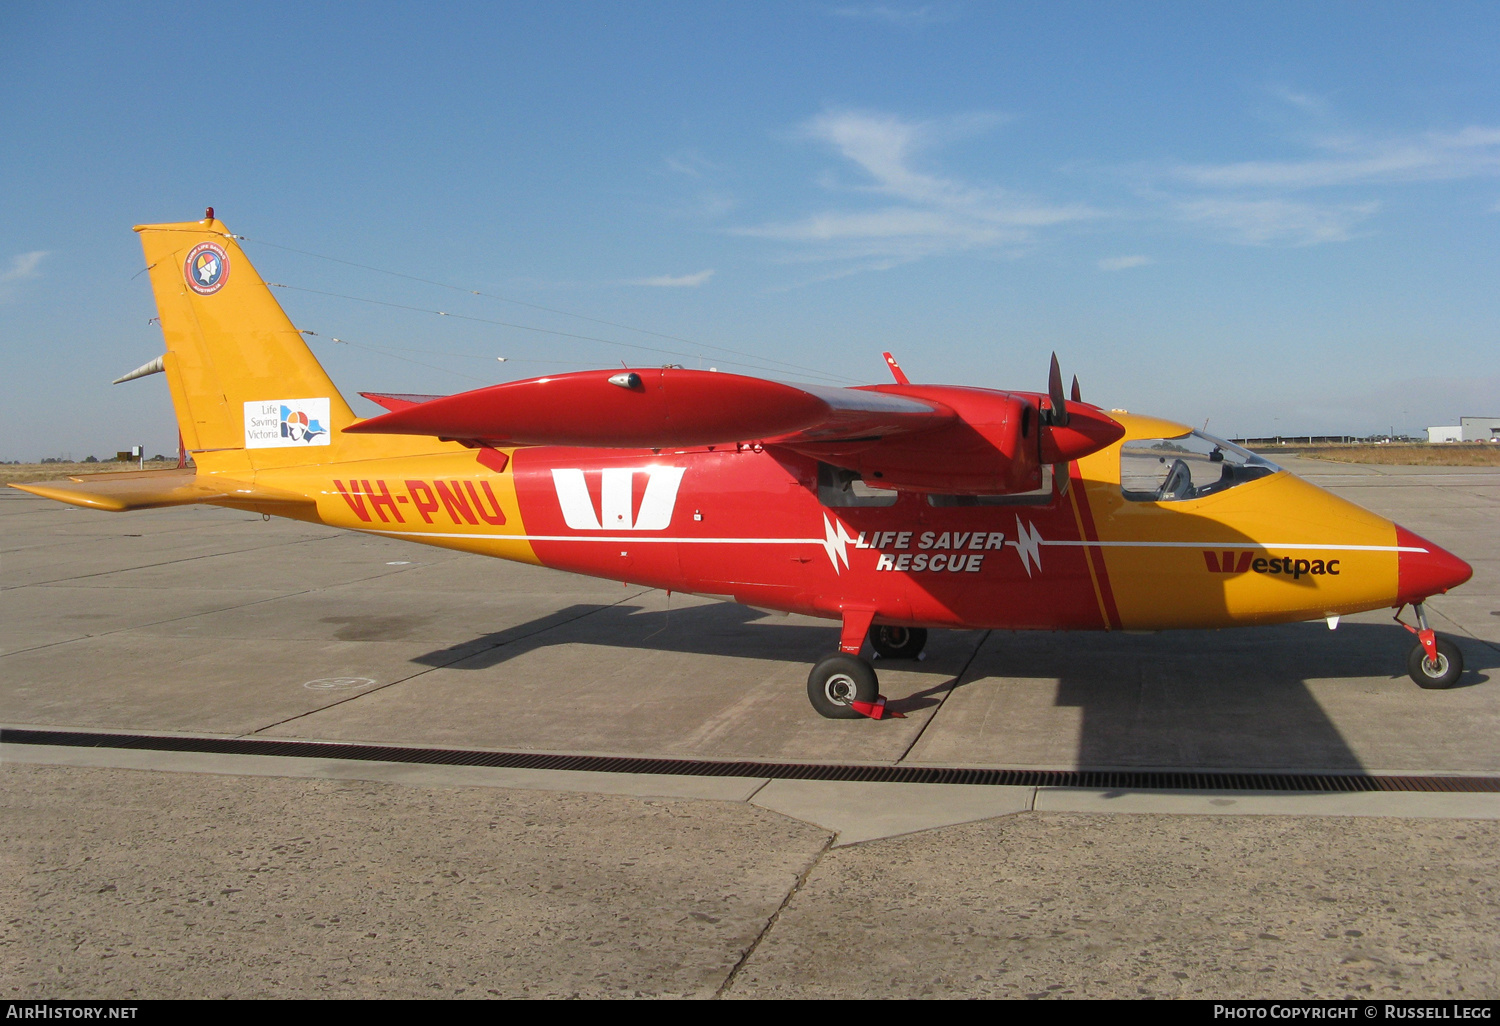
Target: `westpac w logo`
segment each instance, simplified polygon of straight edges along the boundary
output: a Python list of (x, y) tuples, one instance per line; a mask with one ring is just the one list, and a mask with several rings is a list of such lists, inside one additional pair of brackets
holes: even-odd
[[(601, 506), (596, 510), (582, 469), (553, 469), (552, 473), (559, 502), (567, 527), (576, 530), (625, 530), (648, 531), (666, 529), (670, 524), (679, 487), (685, 468), (661, 466), (642, 468), (611, 468), (602, 470)], [(635, 502), (635, 482), (638, 474), (647, 478), (637, 513)]]
[(1209, 573), (1243, 574), (1251, 569), (1254, 552), (1250, 551), (1239, 552), (1233, 551), (1225, 551), (1221, 554), (1210, 550), (1203, 550), (1203, 554)]

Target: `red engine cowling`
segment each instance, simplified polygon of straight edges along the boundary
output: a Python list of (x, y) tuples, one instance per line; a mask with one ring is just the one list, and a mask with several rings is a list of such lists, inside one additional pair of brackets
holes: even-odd
[(876, 386), (870, 390), (937, 403), (956, 414), (952, 420), (922, 431), (888, 437), (810, 443), (798, 440), (783, 441), (786, 447), (859, 473), (870, 486), (943, 494), (999, 494), (1031, 491), (1041, 486), (1041, 466), (1078, 459), (1123, 438), (1124, 428), (1097, 408), (1077, 401), (1068, 403), (1069, 423), (1065, 427), (1044, 423), (1040, 394), (950, 386)]

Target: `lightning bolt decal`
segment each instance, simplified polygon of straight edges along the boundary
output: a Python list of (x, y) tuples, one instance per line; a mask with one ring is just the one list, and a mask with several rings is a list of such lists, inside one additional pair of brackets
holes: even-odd
[(1016, 548), (1029, 578), (1032, 574), (1032, 563), (1034, 562), (1038, 571), (1040, 570), (1040, 559), (1039, 550), (1042, 539), (1039, 532), (1034, 525), (1024, 525), (1018, 515), (1016, 519), (1017, 529), (1017, 539), (1012, 543)]
[(854, 536), (849, 535), (844, 525), (836, 517), (831, 523), (826, 513), (823, 518), (825, 526), (825, 538), (823, 545), (837, 574), (841, 573), (840, 562), (842, 560), (844, 567), (848, 567), (847, 545), (856, 540)]

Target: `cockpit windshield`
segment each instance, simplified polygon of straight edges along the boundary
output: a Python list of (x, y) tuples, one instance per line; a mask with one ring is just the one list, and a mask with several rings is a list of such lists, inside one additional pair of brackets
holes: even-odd
[(1170, 438), (1140, 439), (1125, 442), (1121, 450), (1121, 487), (1125, 498), (1134, 501), (1178, 501), (1209, 496), (1243, 483), (1278, 472), (1281, 468), (1244, 448), (1198, 431), (1191, 431), (1186, 434)]

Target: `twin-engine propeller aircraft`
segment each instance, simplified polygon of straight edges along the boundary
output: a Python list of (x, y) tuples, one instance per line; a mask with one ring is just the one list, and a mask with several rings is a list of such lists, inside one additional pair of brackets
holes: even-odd
[[(57, 500), (111, 512), (205, 502), (840, 621), (839, 649), (812, 668), (807, 691), (816, 711), (834, 719), (889, 716), (863, 645), (885, 658), (917, 657), (931, 628), (1143, 630), (1222, 627), (1320, 619), (1388, 606), (1417, 638), (1407, 669), (1421, 687), (1448, 688), (1463, 671), (1460, 651), (1429, 628), (1422, 602), (1469, 579), (1468, 564), (1397, 525), (1312, 485), (1245, 449), (1176, 423), (1097, 407), (1064, 394), (1055, 356), (1047, 393), (912, 384), (887, 353), (896, 383), (837, 389), (669, 367), (590, 371), (501, 384), (449, 396), (368, 394), (389, 413), (357, 420), (232, 236), (210, 211), (204, 221), (138, 226), (168, 351), (141, 371), (165, 370), (182, 437), (197, 469), (109, 475), (14, 487)], [(1416, 627), (1400, 619), (1407, 604), (1415, 606)]]

